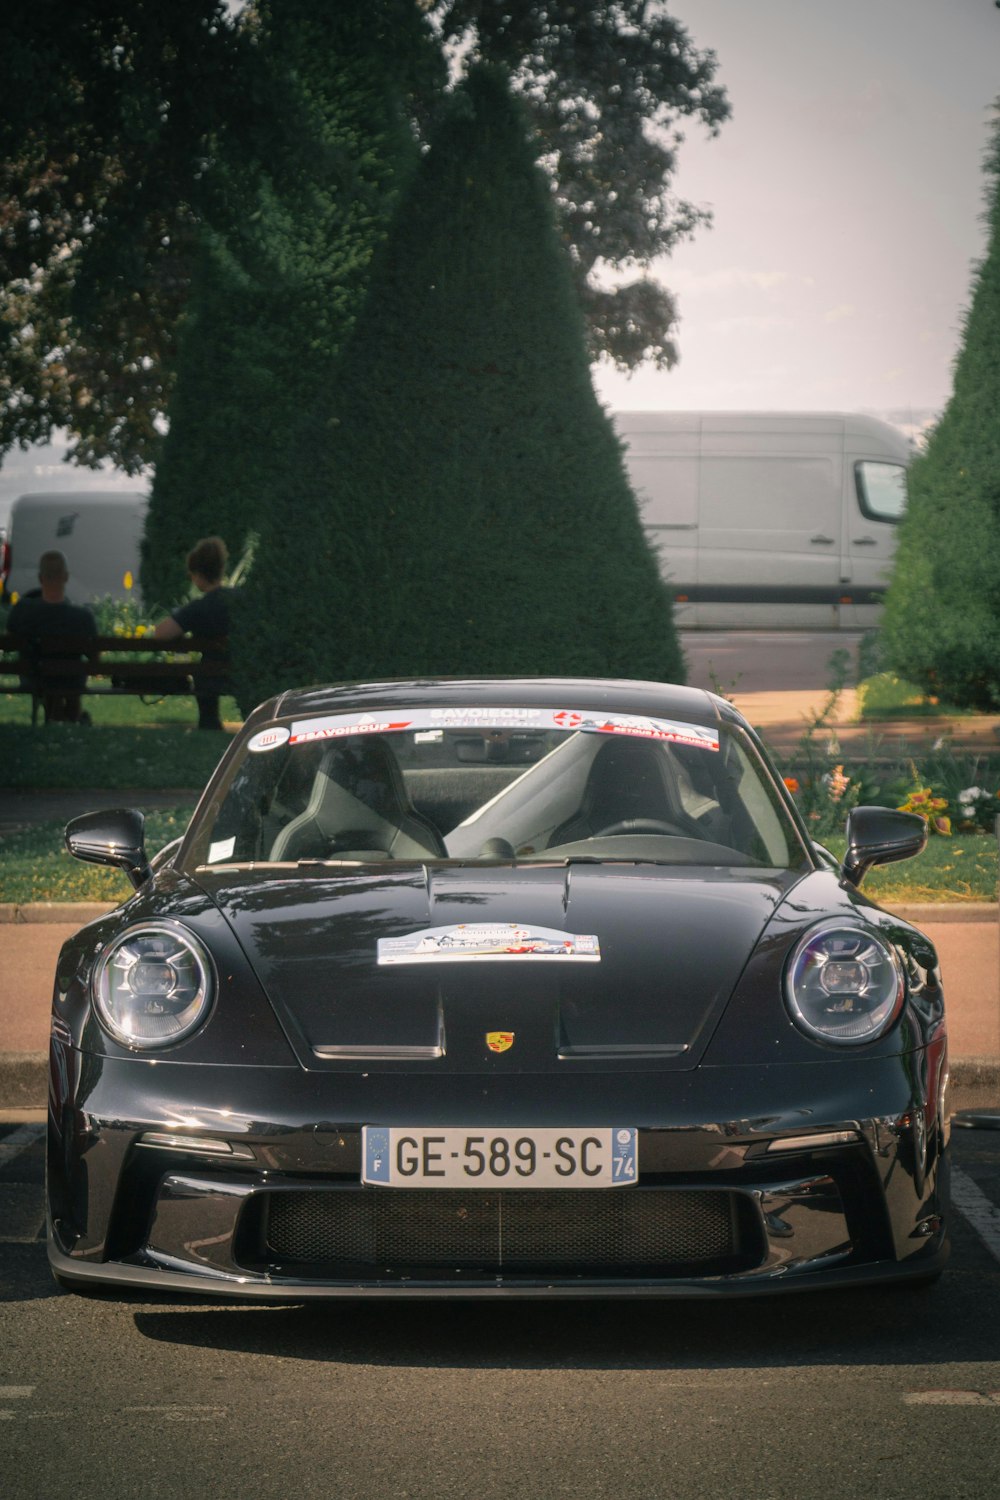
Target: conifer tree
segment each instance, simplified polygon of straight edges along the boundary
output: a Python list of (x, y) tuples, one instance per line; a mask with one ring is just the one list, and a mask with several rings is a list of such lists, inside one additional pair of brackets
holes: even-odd
[(988, 244), (973, 279), (972, 298), (954, 371), (953, 394), (922, 455), (909, 467), (907, 512), (901, 527), (899, 549), (885, 608), (883, 635), (887, 658), (900, 675), (957, 704), (992, 709), (1000, 703), (1000, 117), (994, 124), (986, 159)]
[[(326, 680), (422, 674), (554, 673), (684, 680), (670, 599), (642, 528), (612, 426), (592, 391), (583, 320), (523, 114), (499, 71), (481, 67), (455, 92), (408, 190), (404, 192), (338, 373), (334, 422), (316, 409), (300, 444), (313, 455), (292, 503), (273, 513), (242, 603), (236, 636), (238, 689), (243, 708), (282, 688)], [(276, 623), (267, 640), (251, 624), (269, 611)]]

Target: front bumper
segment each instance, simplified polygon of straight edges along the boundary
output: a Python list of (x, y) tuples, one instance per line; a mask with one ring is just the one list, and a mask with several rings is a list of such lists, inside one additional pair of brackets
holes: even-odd
[[(639, 1184), (587, 1193), (415, 1190), (360, 1186), (360, 1123), (413, 1123), (427, 1111), (426, 1078), (394, 1078), (389, 1118), (382, 1080), (302, 1074), (298, 1069), (229, 1069), (175, 1065), (153, 1069), (141, 1060), (101, 1062), (55, 1043), (49, 1154), (50, 1261), (61, 1283), (279, 1301), (341, 1296), (588, 1297), (739, 1295), (935, 1275), (948, 1257), (944, 1041), (906, 1057), (767, 1069), (698, 1069), (683, 1077), (647, 1075), (629, 1080), (628, 1099), (606, 1099), (593, 1080), (511, 1077), (483, 1103), (481, 1079), (456, 1077), (434, 1084), (435, 1123), (553, 1123), (635, 1121), (639, 1128)], [(178, 1135), (202, 1142), (198, 1152), (176, 1145)]]

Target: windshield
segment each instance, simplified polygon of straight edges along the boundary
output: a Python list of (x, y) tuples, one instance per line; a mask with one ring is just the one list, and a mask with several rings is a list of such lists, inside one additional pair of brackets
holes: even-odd
[(193, 833), (194, 862), (200, 866), (442, 860), (542, 862), (587, 860), (787, 868), (803, 861), (804, 849), (779, 793), (748, 738), (735, 726), (690, 724), (663, 719), (515, 706), (508, 708), (432, 708), (393, 710), (381, 716), (341, 713), (276, 723), (249, 737)]

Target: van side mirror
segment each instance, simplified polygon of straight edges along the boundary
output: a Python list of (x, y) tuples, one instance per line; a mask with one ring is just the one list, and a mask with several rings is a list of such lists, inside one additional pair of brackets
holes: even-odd
[(84, 814), (71, 821), (65, 828), (65, 845), (73, 856), (85, 862), (112, 866), (123, 870), (135, 888), (139, 888), (148, 878), (151, 872), (144, 845), (144, 813), (133, 809), (114, 809)]
[(867, 806), (853, 809), (847, 819), (847, 849), (841, 870), (842, 878), (858, 887), (871, 866), (902, 860), (920, 853), (927, 843), (927, 827), (925, 819), (918, 815), (880, 807)]

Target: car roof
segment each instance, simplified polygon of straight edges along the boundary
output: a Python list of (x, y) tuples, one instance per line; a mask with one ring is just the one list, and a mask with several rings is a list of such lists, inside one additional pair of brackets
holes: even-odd
[(247, 721), (247, 727), (276, 718), (301, 717), (346, 711), (390, 709), (423, 704), (478, 706), (544, 706), (591, 712), (619, 713), (685, 720), (695, 724), (714, 725), (724, 718), (744, 725), (743, 718), (727, 700), (701, 689), (646, 681), (560, 677), (529, 677), (427, 678), (363, 683), (346, 683), (288, 691), (258, 707)]

